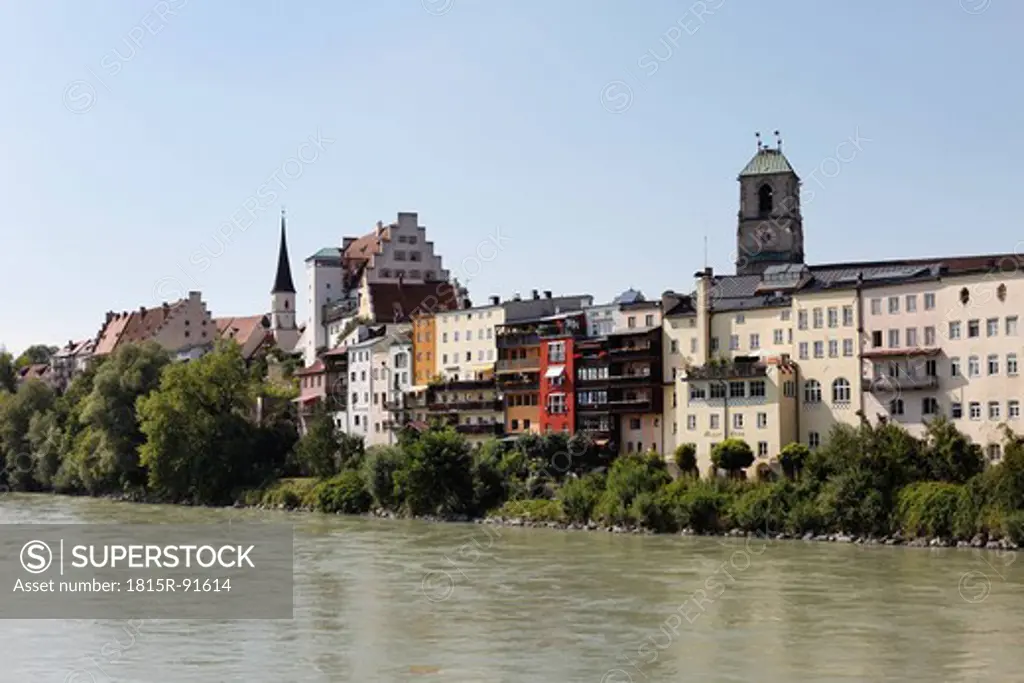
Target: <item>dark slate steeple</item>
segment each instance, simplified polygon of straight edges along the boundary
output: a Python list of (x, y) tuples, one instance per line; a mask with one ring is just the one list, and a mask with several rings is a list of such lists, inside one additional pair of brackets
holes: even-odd
[(290, 293), (294, 294), (296, 291), (293, 282), (289, 261), (286, 240), (285, 213), (282, 209), (281, 220), (281, 228), (279, 254), (277, 270), (272, 294), (283, 293)]

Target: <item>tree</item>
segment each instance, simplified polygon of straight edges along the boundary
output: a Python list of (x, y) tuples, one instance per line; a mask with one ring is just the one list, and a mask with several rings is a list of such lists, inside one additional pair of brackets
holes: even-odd
[(695, 443), (684, 443), (677, 446), (674, 452), (674, 460), (681, 473), (685, 475), (697, 475), (698, 469), (696, 454), (697, 448)]
[(339, 460), (339, 436), (332, 416), (322, 405), (318, 405), (308, 424), (307, 432), (301, 437), (296, 445), (296, 458), (303, 474), (320, 478), (332, 477), (340, 471)]
[(953, 483), (964, 483), (984, 469), (984, 460), (981, 446), (972, 442), (956, 428), (953, 422), (943, 416), (927, 423), (925, 438), (925, 452), (930, 471), (930, 479)]
[(51, 410), (55, 401), (55, 395), (47, 385), (36, 379), (25, 381), (14, 394), (0, 395), (0, 450), (3, 456), (6, 472), (7, 484), (14, 490), (33, 490), (39, 487), (34, 477), (35, 459), (29, 433), (33, 417)]
[(209, 504), (231, 502), (237, 488), (262, 484), (272, 473), (272, 464), (252, 458), (259, 430), (252, 420), (259, 385), (253, 382), (237, 345), (221, 344), (212, 352), (188, 363), (174, 364), (165, 369), (158, 389), (139, 400), (140, 428), (147, 438), (140, 451), (140, 461), (147, 468), (149, 489), (165, 500)]
[[(154, 342), (122, 345), (95, 370), (87, 395), (83, 397), (75, 418), (81, 426), (65, 468), (69, 470), (64, 477), (79, 481), (92, 494), (142, 489), (147, 477), (139, 462), (139, 449), (144, 441), (144, 434), (140, 431), (136, 403), (139, 398), (147, 395), (158, 387), (164, 370), (170, 362), (167, 352)], [(77, 394), (81, 385), (73, 382), (69, 392)]]
[(0, 351), (0, 392), (5, 391), (13, 394), (17, 388), (17, 368), (15, 367), (13, 359), (10, 353), (6, 351)]
[(394, 474), (396, 492), (404, 502), (407, 512), (413, 515), (447, 515), (466, 512), (472, 506), (474, 499), (473, 464), (469, 446), (464, 437), (449, 428), (427, 431), (409, 448), (406, 459)]
[(783, 447), (779, 454), (779, 462), (787, 478), (792, 479), (796, 479), (803, 470), (810, 455), (810, 451), (807, 446), (798, 442), (792, 442)]
[(724, 470), (729, 473), (730, 478), (742, 478), (742, 472), (754, 462), (754, 455), (750, 447), (743, 439), (733, 437), (716, 444), (712, 450), (711, 459), (713, 464), (717, 469)]
[(26, 349), (18, 358), (15, 362), (16, 368), (21, 368), (36, 364), (49, 364), (51, 356), (58, 351), (57, 347), (47, 346), (43, 344), (35, 344)]

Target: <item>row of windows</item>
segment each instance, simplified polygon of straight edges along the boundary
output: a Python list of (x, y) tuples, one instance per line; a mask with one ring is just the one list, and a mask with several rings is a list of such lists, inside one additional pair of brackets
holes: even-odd
[[(757, 398), (766, 396), (766, 380), (751, 380), (749, 381), (732, 381), (728, 383), (728, 398)], [(706, 398), (715, 399), (725, 398), (727, 393), (726, 384), (719, 382), (712, 382), (706, 387), (696, 383), (690, 383), (690, 400), (701, 400)]]
[[(422, 260), (422, 253), (418, 251), (412, 251), (408, 253), (408, 260), (414, 262), (418, 262)], [(395, 261), (405, 261), (407, 257), (406, 251), (396, 250), (393, 253), (393, 257)]]
[[(655, 316), (652, 314), (647, 314), (644, 319), (644, 327), (654, 327), (656, 323), (655, 322)], [(632, 329), (637, 327), (637, 316), (627, 316), (627, 327)]]
[[(487, 349), (485, 353), (483, 349), (477, 351), (477, 361), (494, 360), (494, 349)], [(472, 351), (465, 351), (465, 362), (473, 362), (473, 357)], [(453, 363), (459, 363), (459, 353), (452, 353), (451, 358)], [(442, 363), (446, 365), (449, 361), (449, 354), (446, 353), (442, 355)], [(426, 352), (426, 359), (430, 361), (430, 352)], [(417, 360), (419, 360), (420, 353), (417, 353)]]
[[(840, 325), (840, 307), (828, 307), (824, 309), (820, 307), (816, 307), (811, 310), (812, 325), (814, 329), (824, 328), (827, 315), (827, 327), (837, 329)], [(845, 305), (841, 307), (842, 327), (852, 327), (854, 323), (854, 309), (852, 305)], [(808, 311), (800, 308), (797, 313), (797, 325), (800, 330), (808, 330)]]
[[(798, 357), (802, 360), (807, 360), (810, 356), (810, 349), (813, 348), (813, 357), (817, 359), (824, 358), (826, 351), (826, 341), (815, 341), (812, 346), (807, 342), (800, 342), (798, 345)], [(847, 338), (842, 340), (842, 355), (845, 357), (852, 357), (855, 355), (854, 338)], [(840, 340), (831, 339), (827, 341), (827, 347), (828, 357), (833, 358), (838, 358), (840, 350)]]
[[(391, 277), (398, 278), (406, 278), (406, 271), (402, 269), (391, 270), (382, 268), (380, 273), (382, 277), (387, 278)], [(422, 273), (424, 279), (432, 282), (435, 278), (435, 273), (436, 272), (429, 270)], [(408, 271), (408, 276), (413, 279), (419, 279), (421, 275), (421, 271), (417, 269), (412, 269)]]
[[(844, 378), (838, 378), (832, 382), (831, 393), (831, 397), (832, 403), (844, 404), (850, 402), (852, 397), (852, 391), (850, 382)], [(820, 403), (822, 400), (822, 389), (821, 384), (816, 380), (810, 379), (805, 381), (804, 386), (804, 403)]]
[[(457, 313), (449, 315), (438, 316), (438, 318), (442, 324), (457, 323), (463, 315), (467, 321), (472, 321), (475, 312), (471, 312)], [(476, 312), (477, 319), (482, 320), (485, 318), (491, 318), (493, 313), (493, 309), (488, 309), (490, 310)]]
[[(904, 309), (906, 313), (913, 313), (918, 311), (917, 294), (909, 294), (904, 297), (905, 308)], [(888, 313), (894, 315), (900, 313), (901, 296), (892, 296), (888, 298)], [(935, 306), (935, 293), (924, 293), (923, 298), (923, 304), (924, 310), (934, 310)], [(882, 298), (875, 298), (870, 300), (870, 310), (872, 315), (882, 315)]]
[[(743, 413), (734, 413), (732, 416), (732, 428), (738, 430), (744, 429), (745, 423), (745, 417)], [(768, 425), (768, 415), (764, 412), (758, 412), (756, 415), (755, 424), (757, 429), (765, 429)], [(716, 430), (720, 428), (721, 420), (721, 415), (715, 413), (709, 414), (709, 429)], [(690, 413), (687, 417), (687, 431), (697, 431), (697, 416)]]
[(398, 234), (397, 239), (398, 243), (417, 244), (418, 237), (414, 235), (404, 235)]
[[(486, 328), (486, 330), (478, 330), (477, 339), (482, 340), (486, 339), (489, 340), (493, 338), (493, 328)], [(466, 330), (464, 341), (473, 341), (473, 330)], [(453, 342), (460, 342), (460, 335), (459, 331), (452, 332)], [(447, 344), (449, 336), (447, 332), (443, 332), (441, 342)]]
[[(1016, 336), (1018, 327), (1018, 316), (1014, 315), (1005, 317), (1003, 326), (1005, 336)], [(985, 322), (986, 337), (997, 337), (1000, 329), (1000, 318), (987, 318)], [(981, 336), (981, 321), (977, 319), (967, 320), (966, 338), (976, 338)], [(948, 326), (948, 339), (957, 340), (962, 338), (963, 329), (960, 321), (949, 321)]]
[[(981, 375), (981, 366), (979, 356), (969, 356), (967, 363), (967, 377), (977, 377)], [(986, 359), (986, 370), (988, 375), (998, 375), (1000, 371), (1000, 357), (996, 354), (989, 354)], [(1005, 366), (1007, 375), (1012, 376), (1017, 376), (1018, 372), (1018, 358), (1016, 353), (1010, 353), (1006, 355)], [(950, 375), (953, 377), (961, 376), (961, 363), (959, 357), (950, 357)]]
[[(933, 397), (926, 397), (922, 399), (921, 414), (925, 416), (936, 416), (941, 412), (938, 400)], [(989, 420), (996, 421), (1002, 419), (1002, 403), (998, 401), (988, 401), (987, 406), (987, 415)], [(983, 404), (979, 402), (969, 402), (967, 406), (967, 417), (972, 420), (981, 420), (983, 415)], [(1006, 418), (1015, 420), (1020, 418), (1020, 400), (1012, 399), (1006, 402)], [(892, 416), (904, 416), (906, 407), (904, 400), (897, 398), (889, 402), (889, 411)], [(951, 402), (949, 416), (953, 419), (964, 419), (964, 405), (960, 402)]]
[[(388, 392), (374, 392), (372, 395), (373, 401), (372, 405), (383, 405), (388, 399)], [(360, 405), (359, 395), (358, 392), (351, 392), (351, 405), (354, 406)], [(365, 391), (362, 395), (362, 404), (370, 404), (371, 394)], [(358, 418), (355, 423), (358, 424)]]

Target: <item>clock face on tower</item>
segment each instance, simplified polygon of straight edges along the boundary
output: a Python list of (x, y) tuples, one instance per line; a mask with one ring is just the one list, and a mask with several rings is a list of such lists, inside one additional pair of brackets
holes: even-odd
[(775, 228), (769, 225), (762, 225), (757, 228), (754, 234), (757, 241), (763, 248), (770, 248), (776, 246), (778, 242)]

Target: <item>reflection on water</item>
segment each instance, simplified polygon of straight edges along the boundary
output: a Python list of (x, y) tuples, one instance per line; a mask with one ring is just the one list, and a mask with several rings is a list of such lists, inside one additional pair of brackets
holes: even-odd
[(648, 537), (432, 524), (251, 511), (146, 506), (46, 496), (0, 497), (0, 518), (4, 523), (77, 522), (223, 523), (231, 520), (266, 519), (296, 524), (294, 621), (5, 621), (5, 655), (0, 681), (60, 683), (426, 681), (479, 683), (533, 681), (736, 681), (1024, 681), (1024, 658), (1019, 643), (1024, 627), (1024, 564), (1014, 556), (949, 549), (916, 549), (672, 537)]

